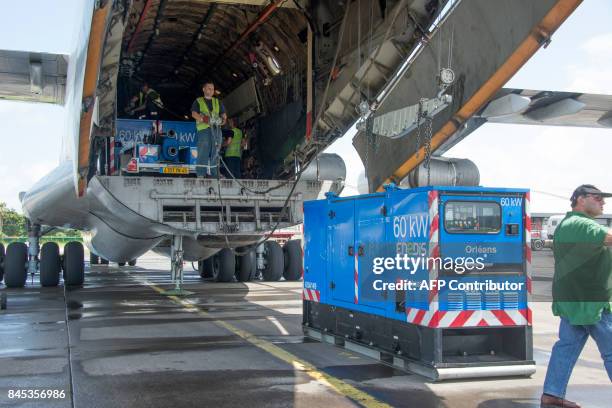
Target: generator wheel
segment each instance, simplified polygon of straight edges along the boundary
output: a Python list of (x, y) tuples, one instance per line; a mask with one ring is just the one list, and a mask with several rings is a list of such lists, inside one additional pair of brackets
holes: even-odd
[(135, 260), (130, 260), (128, 263), (129, 266), (136, 266), (137, 262), (137, 259), (133, 259)]
[(251, 280), (255, 276), (256, 270), (256, 254), (254, 250), (250, 249), (247, 253), (241, 256), (236, 256), (239, 264), (236, 270), (236, 279), (240, 282), (246, 282)]
[(302, 249), (300, 240), (288, 240), (283, 247), (284, 261), (284, 268), (283, 275), (286, 280), (291, 281), (297, 281), (301, 279), (303, 270), (302, 265)]
[(213, 258), (213, 277), (216, 282), (231, 282), (234, 278), (236, 262), (236, 259), (232, 250), (228, 248), (224, 248), (217, 254)]
[(5, 285), (9, 288), (20, 288), (24, 286), (27, 278), (27, 247), (25, 243), (15, 242), (8, 245), (4, 259), (4, 279)]
[(61, 261), (59, 247), (57, 243), (53, 242), (48, 242), (44, 244), (43, 243), (40, 254), (40, 275), (39, 277), (41, 286), (46, 287), (53, 287), (58, 285), (59, 283), (61, 268)]
[(96, 265), (100, 263), (100, 258), (99, 256), (95, 254), (90, 252), (90, 265)]
[(63, 264), (65, 285), (70, 286), (79, 286), (83, 284), (84, 280), (84, 252), (83, 245), (79, 242), (73, 241), (66, 244), (64, 248)]
[(5, 252), (5, 248), (3, 244), (1, 242), (0, 245), (0, 282), (2, 282), (4, 273), (4, 264)]
[(283, 251), (279, 244), (275, 241), (267, 241), (264, 245), (265, 249), (264, 256), (266, 261), (266, 265), (263, 271), (263, 279), (266, 281), (279, 281), (283, 273), (284, 267), (284, 258)]

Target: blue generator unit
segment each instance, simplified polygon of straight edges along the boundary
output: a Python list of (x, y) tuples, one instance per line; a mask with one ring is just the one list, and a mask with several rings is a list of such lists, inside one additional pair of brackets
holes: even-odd
[(535, 372), (532, 347), (531, 311), (529, 307), (531, 288), (531, 264), (529, 191), (524, 189), (436, 186), (402, 189), (389, 185), (384, 192), (343, 198), (330, 194), (324, 199), (304, 203), (304, 247), (303, 328), (306, 335), (367, 354), (381, 361), (435, 380), (497, 376), (529, 376)]

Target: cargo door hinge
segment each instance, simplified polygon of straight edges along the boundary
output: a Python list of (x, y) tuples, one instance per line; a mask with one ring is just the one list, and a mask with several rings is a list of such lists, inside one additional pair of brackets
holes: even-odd
[(335, 281), (330, 281), (330, 289), (333, 289), (331, 290), (335, 289), (335, 285), (336, 286), (334, 282)]
[(328, 214), (328, 215), (330, 219), (335, 217), (336, 215), (337, 214), (333, 211), (330, 211)]

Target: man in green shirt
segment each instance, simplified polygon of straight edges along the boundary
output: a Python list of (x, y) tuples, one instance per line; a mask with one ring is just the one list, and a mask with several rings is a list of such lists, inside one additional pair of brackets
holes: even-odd
[(541, 407), (557, 407), (576, 408), (580, 405), (564, 399), (571, 373), (589, 335), (594, 339), (602, 356), (609, 377), (612, 382), (612, 316), (611, 312), (612, 290), (612, 234), (611, 230), (597, 223), (593, 218), (603, 214), (604, 197), (612, 197), (612, 194), (603, 192), (592, 185), (581, 185), (573, 193), (571, 199), (572, 211), (568, 212), (555, 231), (553, 242), (555, 269), (553, 281), (553, 314), (561, 317), (558, 340), (554, 345), (550, 359), (541, 400)]

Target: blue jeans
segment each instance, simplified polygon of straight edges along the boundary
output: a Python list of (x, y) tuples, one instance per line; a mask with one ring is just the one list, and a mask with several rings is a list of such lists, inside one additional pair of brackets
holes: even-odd
[(566, 389), (574, 366), (590, 334), (595, 341), (603, 360), (608, 376), (612, 382), (612, 313), (604, 311), (601, 319), (597, 324), (584, 326), (578, 325), (571, 325), (567, 319), (562, 317), (559, 330), (559, 339), (553, 347), (544, 384), (543, 392), (557, 397), (564, 398), (566, 393)]
[[(208, 128), (197, 132), (197, 143), (198, 155), (196, 171), (198, 177), (202, 177), (206, 175), (215, 176), (217, 175), (218, 155), (221, 144), (221, 140), (222, 138), (220, 129), (214, 129)], [(200, 166), (210, 166), (208, 167), (198, 167)]]

